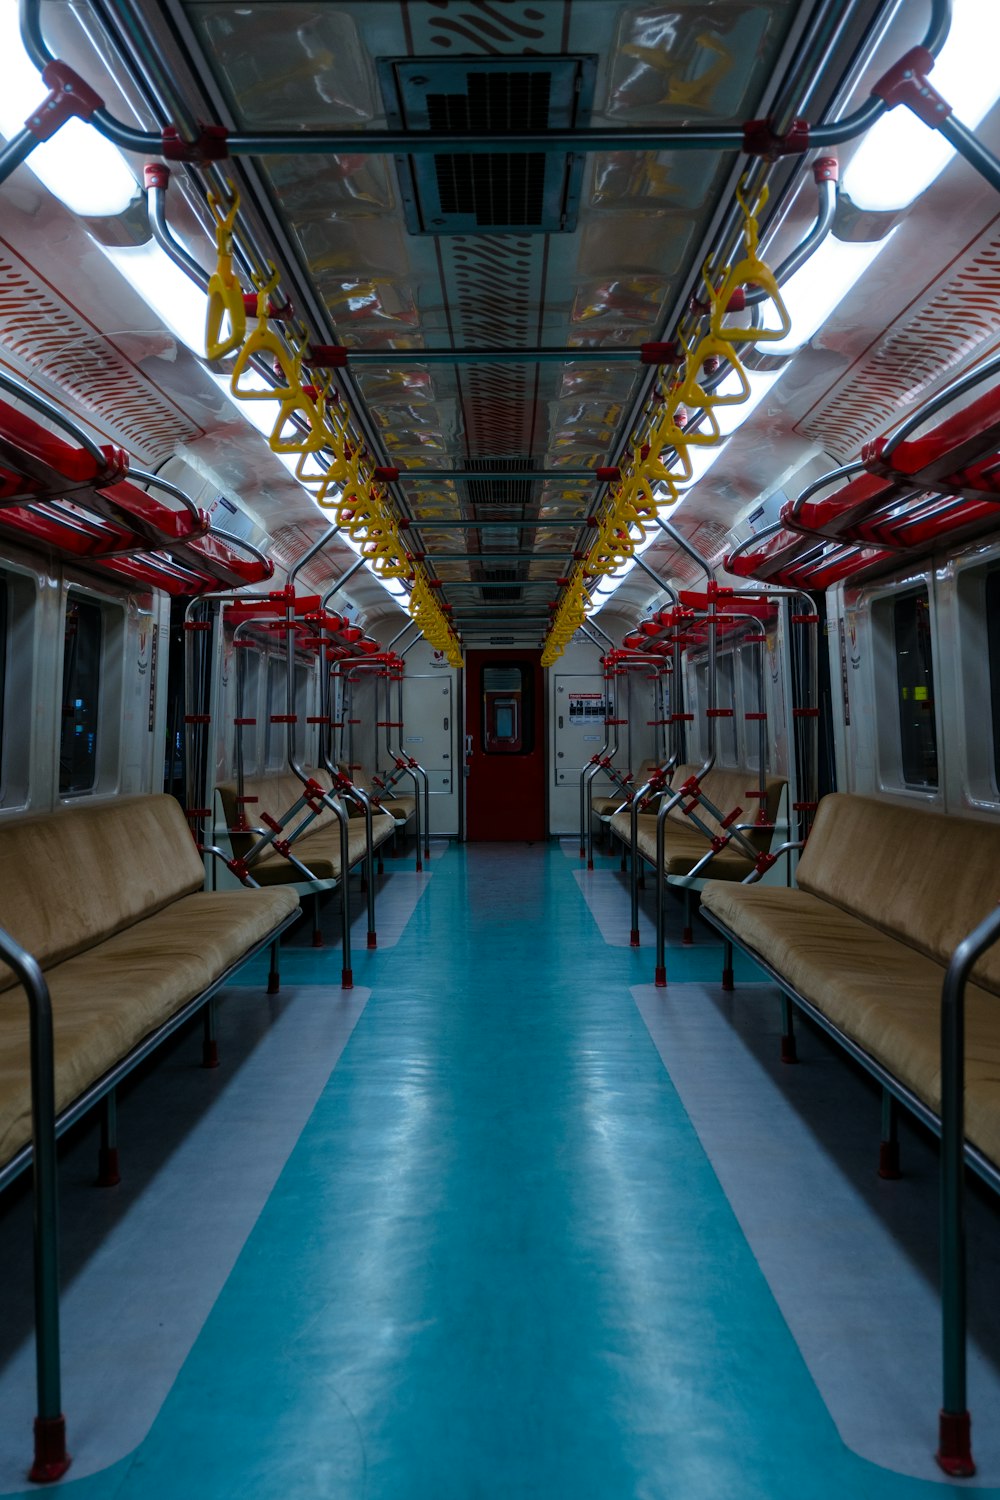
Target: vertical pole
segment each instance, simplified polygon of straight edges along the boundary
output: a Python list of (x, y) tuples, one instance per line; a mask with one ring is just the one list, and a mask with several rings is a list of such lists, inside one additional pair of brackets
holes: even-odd
[(34, 1459), (28, 1477), (35, 1482), (52, 1482), (66, 1473), (71, 1461), (66, 1448), (66, 1422), (61, 1410), (59, 1303), (59, 1247), (53, 1030), (50, 994), (39, 964), (5, 931), (0, 928), (0, 955), (10, 964), (24, 988), (29, 1006), (34, 1203), (34, 1288), (37, 1413), (34, 1424)]
[(964, 1003), (966, 982), (976, 961), (1000, 936), (1000, 907), (996, 907), (957, 947), (946, 971), (941, 1001), (941, 1261), (943, 1360), (943, 1393), (939, 1424), (939, 1445), (936, 1457), (939, 1466), (952, 1477), (968, 1477), (976, 1472), (971, 1450), (971, 1424), (966, 1395), (966, 1328), (967, 1310), (964, 1175)]

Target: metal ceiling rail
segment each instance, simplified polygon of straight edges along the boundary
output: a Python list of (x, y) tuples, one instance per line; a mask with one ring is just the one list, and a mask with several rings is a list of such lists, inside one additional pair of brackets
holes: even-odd
[(650, 364), (668, 363), (677, 353), (674, 347), (655, 342), (627, 348), (577, 347), (560, 348), (537, 346), (518, 348), (495, 347), (443, 349), (356, 349), (346, 346), (313, 346), (310, 351), (314, 365), (366, 366), (486, 363), (498, 364), (586, 362), (603, 364), (640, 362)]
[(612, 475), (608, 470), (588, 469), (522, 470), (518, 471), (498, 470), (428, 469), (410, 470), (384, 466), (375, 478), (403, 483), (417, 480), (439, 482), (450, 480), (466, 482), (477, 480), (510, 482), (562, 479), (591, 482), (619, 477), (616, 469)]
[(567, 549), (555, 552), (527, 552), (523, 551), (487, 552), (428, 552), (423, 556), (435, 562), (451, 562), (468, 561), (498, 563), (530, 561), (563, 562), (570, 554)]
[[(850, 140), (870, 127), (893, 103), (910, 101), (910, 90), (896, 96), (872, 96), (854, 113), (834, 123), (815, 126), (796, 118), (769, 120), (746, 121), (742, 126), (675, 126), (653, 130), (632, 128), (503, 132), (408, 131), (388, 130), (233, 132), (218, 124), (202, 125), (193, 140), (187, 120), (158, 131), (141, 131), (112, 116), (98, 95), (50, 51), (41, 27), (41, 0), (20, 0), (21, 33), (25, 48), (52, 93), (0, 157), (5, 176), (43, 139), (47, 139), (71, 115), (81, 116), (122, 149), (205, 165), (234, 156), (338, 154), (375, 155), (446, 153), (501, 154), (548, 151), (560, 152), (697, 150), (738, 151), (766, 159), (828, 147)], [(924, 46), (930, 53), (948, 27), (949, 0), (934, 0)], [(970, 141), (962, 131), (951, 131), (949, 139), (962, 154), (970, 154)], [(985, 163), (973, 161), (981, 171)]]
[(418, 528), (422, 531), (437, 530), (486, 530), (490, 529), (519, 530), (568, 529), (578, 528), (586, 523), (586, 516), (575, 516), (552, 519), (525, 519), (511, 518), (503, 519), (493, 518), (478, 520), (447, 520), (421, 519), (412, 523), (410, 529)]

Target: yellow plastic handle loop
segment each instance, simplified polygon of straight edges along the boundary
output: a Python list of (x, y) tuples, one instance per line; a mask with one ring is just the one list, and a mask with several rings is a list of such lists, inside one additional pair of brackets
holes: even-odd
[[(230, 388), (233, 396), (240, 400), (264, 400), (291, 401), (302, 394), (301, 359), (287, 349), (284, 341), (271, 329), (267, 312), (270, 295), (277, 289), (280, 274), (271, 266), (271, 274), (266, 278), (254, 276), (254, 281), (258, 291), (257, 306), (257, 325), (250, 333), (241, 349), (231, 375)], [(249, 376), (254, 358), (262, 358), (275, 366), (280, 382), (274, 387), (267, 385), (262, 389), (242, 384)]]
[[(318, 452), (324, 444), (324, 433), (317, 420), (315, 402), (303, 389), (297, 397), (283, 400), (269, 442), (270, 450), (276, 454), (305, 455)], [(295, 424), (295, 417), (303, 419), (307, 425), (305, 432)]]
[[(713, 334), (731, 344), (778, 341), (786, 337), (791, 330), (791, 319), (774, 275), (758, 253), (758, 216), (767, 202), (768, 190), (765, 184), (755, 206), (752, 210), (737, 187), (736, 196), (744, 215), (745, 256), (728, 269), (713, 301), (710, 324)], [(747, 284), (756, 285), (765, 291), (774, 307), (779, 321), (778, 328), (745, 327), (725, 327), (722, 322), (733, 294)]]
[[(219, 360), (240, 347), (246, 334), (246, 320), (242, 289), (234, 272), (232, 253), (232, 238), (240, 202), (239, 193), (234, 188), (232, 199), (225, 213), (221, 211), (219, 200), (210, 192), (207, 199), (215, 222), (217, 262), (208, 284), (207, 293), (205, 341), (206, 357), (210, 360)], [(229, 333), (222, 337), (223, 323), (228, 320)]]
[(700, 376), (696, 374), (692, 389), (700, 392), (704, 399), (701, 404), (703, 410), (742, 404), (751, 395), (751, 385), (745, 369), (731, 344), (718, 335), (709, 331), (700, 342), (694, 360), (694, 368), (699, 371), (706, 361), (714, 356), (728, 361), (732, 372), (738, 379), (740, 389), (724, 394), (719, 391), (709, 392), (700, 385)]

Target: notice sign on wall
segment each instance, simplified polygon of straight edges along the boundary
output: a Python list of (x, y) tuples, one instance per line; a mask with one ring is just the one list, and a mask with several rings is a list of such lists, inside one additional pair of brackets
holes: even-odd
[(603, 721), (606, 715), (606, 699), (602, 693), (583, 693), (571, 692), (569, 699), (569, 724), (583, 724)]

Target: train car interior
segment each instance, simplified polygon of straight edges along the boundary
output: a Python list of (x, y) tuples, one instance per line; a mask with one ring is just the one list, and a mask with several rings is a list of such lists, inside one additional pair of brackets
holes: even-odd
[(0, 1496), (54, 1485), (90, 1500), (910, 1500), (958, 1487), (1000, 1497), (1000, 3), (977, 0), (0, 0)]

